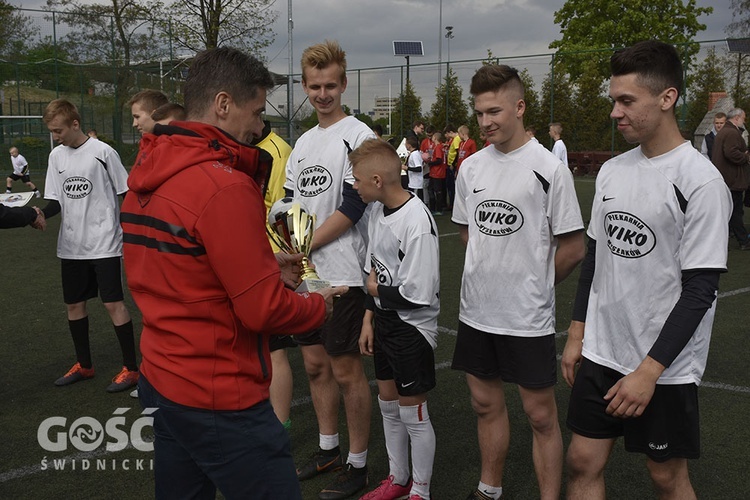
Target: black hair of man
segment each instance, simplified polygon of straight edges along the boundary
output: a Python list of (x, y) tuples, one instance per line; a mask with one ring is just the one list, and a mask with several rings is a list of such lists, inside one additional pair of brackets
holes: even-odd
[(639, 42), (627, 48), (616, 51), (612, 56), (610, 62), (612, 76), (622, 76), (630, 74), (636, 74), (640, 84), (648, 88), (653, 95), (658, 95), (668, 88), (675, 88), (678, 93), (682, 92), (684, 83), (682, 64), (678, 53), (674, 46), (657, 40), (649, 40)]
[(189, 69), (187, 78), (183, 86), (184, 106), (189, 120), (202, 117), (218, 93), (223, 91), (230, 95), (240, 105), (244, 104), (257, 97), (259, 90), (264, 89), (268, 90), (274, 86), (274, 82), (268, 70), (260, 60), (237, 49), (228, 47), (221, 47), (202, 51), (197, 55)]

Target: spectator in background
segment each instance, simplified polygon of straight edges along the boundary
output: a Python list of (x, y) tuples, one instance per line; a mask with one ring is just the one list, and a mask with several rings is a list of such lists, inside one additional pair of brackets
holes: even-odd
[(371, 126), (371, 129), (375, 134), (377, 138), (382, 140), (383, 138), (383, 127), (379, 124), (376, 123)]
[(424, 164), (420, 150), (418, 149), (419, 143), (417, 139), (413, 137), (406, 138), (406, 147), (409, 152), (407, 161), (403, 168), (407, 171), (408, 179), (408, 190), (414, 193), (420, 200), (424, 201), (424, 195), (423, 191), (425, 178), (424, 177), (425, 171)]
[(130, 107), (133, 120), (132, 126), (137, 129), (141, 135), (152, 132), (155, 122), (152, 118), (152, 113), (159, 107), (169, 103), (168, 99), (166, 95), (159, 91), (151, 89), (146, 89), (137, 93), (126, 103)]
[(88, 137), (95, 138), (95, 139), (98, 138), (98, 135), (96, 130), (94, 129), (90, 129), (87, 133)]
[(465, 125), (461, 125), (458, 130), (458, 134), (461, 140), (455, 167), (455, 173), (457, 176), (460, 166), (464, 160), (476, 152), (477, 148), (476, 142), (469, 136), (469, 128)]
[(411, 136), (418, 138), (425, 132), (425, 125), (424, 121), (420, 120), (413, 121), (412, 129), (406, 133), (407, 138)]
[(432, 137), (432, 146), (430, 158), (428, 162), (429, 170), (429, 192), (430, 190), (429, 205), (430, 209), (433, 215), (442, 215), (445, 205), (445, 182), (447, 167), (445, 160), (445, 149), (442, 141), (444, 136), (439, 132), (435, 132)]
[(701, 146), (701, 153), (710, 160), (712, 160), (713, 148), (714, 141), (717, 134), (723, 127), (726, 124), (727, 116), (724, 112), (719, 112), (714, 115), (712, 129), (704, 138), (704, 140)]
[(552, 153), (559, 158), (562, 163), (568, 168), (567, 148), (561, 137), (563, 129), (561, 123), (551, 123), (549, 129), (549, 135), (554, 141)]
[(742, 109), (736, 108), (727, 113), (727, 121), (717, 134), (713, 144), (712, 161), (723, 177), (725, 182), (731, 191), (733, 208), (729, 223), (730, 231), (738, 241), (741, 250), (750, 250), (750, 241), (743, 220), (744, 215), (743, 202), (743, 194), (750, 184), (747, 171), (748, 163), (748, 148), (742, 136), (746, 115)]
[(445, 191), (446, 209), (451, 210), (453, 205), (453, 201), (455, 196), (455, 167), (458, 160), (458, 153), (461, 141), (459, 135), (453, 125), (449, 123), (444, 131), (445, 139), (445, 152), (446, 164)]
[(30, 175), (28, 163), (24, 156), (20, 155), (18, 148), (12, 146), (9, 151), (13, 168), (13, 172), (6, 178), (6, 194), (11, 193), (13, 181), (21, 180), (23, 182), (33, 191), (36, 198), (40, 198), (41, 194), (34, 183), (30, 179)]
[(536, 132), (536, 128), (530, 125), (525, 128), (526, 135), (529, 137), (530, 141), (531, 140), (538, 143), (538, 141), (535, 136)]

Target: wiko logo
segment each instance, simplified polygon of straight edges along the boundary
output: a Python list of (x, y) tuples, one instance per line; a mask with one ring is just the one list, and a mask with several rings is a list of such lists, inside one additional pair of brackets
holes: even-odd
[(513, 233), (519, 230), (523, 225), (524, 221), (524, 217), (517, 207), (507, 202), (500, 200), (486, 200), (477, 206), (474, 216), (475, 222), (480, 232), (492, 236), (505, 236)]
[(385, 265), (372, 255), (371, 256), (371, 266), (376, 272), (377, 281), (378, 285), (391, 286), (392, 284), (392, 278), (390, 273), (388, 269)]
[(307, 167), (300, 172), (297, 182), (297, 189), (300, 195), (304, 197), (312, 197), (324, 192), (330, 188), (332, 184), (332, 176), (325, 168), (319, 165)]
[(610, 251), (615, 255), (626, 258), (639, 258), (644, 256), (651, 252), (656, 246), (656, 240), (655, 235), (651, 229), (640, 219), (636, 216), (626, 212), (614, 211), (606, 214), (604, 218), (605, 231), (607, 239), (607, 245)]
[(83, 177), (74, 176), (66, 179), (63, 184), (63, 190), (67, 197), (73, 199), (78, 199), (83, 198), (90, 194), (92, 190), (92, 182)]

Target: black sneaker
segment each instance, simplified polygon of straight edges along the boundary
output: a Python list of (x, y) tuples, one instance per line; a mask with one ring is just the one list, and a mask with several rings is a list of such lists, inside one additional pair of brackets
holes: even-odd
[(323, 473), (334, 471), (341, 469), (343, 463), (339, 448), (338, 446), (331, 450), (323, 450), (319, 449), (313, 453), (310, 461), (300, 468), (297, 468), (297, 476), (300, 481), (309, 479)]
[(319, 500), (339, 500), (347, 498), (366, 487), (368, 483), (367, 465), (362, 468), (355, 468), (348, 462), (331, 483), (319, 493)]

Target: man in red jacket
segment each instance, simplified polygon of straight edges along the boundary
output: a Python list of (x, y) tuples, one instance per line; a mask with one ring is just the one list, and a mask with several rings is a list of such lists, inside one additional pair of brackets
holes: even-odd
[(268, 71), (258, 60), (235, 49), (223, 47), (202, 52), (194, 60), (183, 88), (188, 121), (155, 126), (154, 134), (146, 134), (128, 181), (130, 192), (122, 206), (121, 220), (124, 231), (124, 259), (129, 288), (143, 315), (139, 396), (145, 408), (158, 408), (154, 414), (155, 452), (154, 462), (156, 498), (214, 498), (217, 487), (226, 498), (301, 498), (287, 434), (268, 403), (271, 371), (268, 335), (304, 333), (320, 326), (331, 309), (332, 295), (346, 292), (346, 287), (329, 288), (313, 294), (296, 294), (282, 284), (296, 281), (290, 256), (275, 258), (265, 235), (265, 210), (262, 193), (271, 161), (269, 154), (242, 141), (262, 133), (266, 91), (274, 85)]

